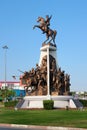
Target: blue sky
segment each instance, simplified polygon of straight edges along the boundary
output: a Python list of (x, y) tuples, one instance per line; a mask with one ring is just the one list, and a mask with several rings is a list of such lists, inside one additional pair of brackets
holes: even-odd
[(71, 78), (71, 90), (76, 91), (87, 91), (87, 38), (87, 0), (43, 0), (45, 1), (37, 0), (0, 0), (0, 80), (4, 80), (4, 50), (1, 48), (5, 45), (6, 45), (10, 48), (7, 50), (7, 80), (12, 80), (13, 82), (12, 75), (20, 76), (18, 75), (22, 74), (17, 70), (19, 69), (23, 71), (27, 71), (29, 70), (36, 65), (39, 61), (40, 55), (40, 48), (42, 44), (42, 43), (45, 39), (45, 35), (42, 35), (41, 31), (38, 29), (33, 30), (33, 26), (38, 23), (36, 21), (38, 16), (40, 16), (45, 17), (48, 13), (48, 15), (52, 15), (51, 24), (50, 28), (58, 30), (57, 31), (56, 41), (57, 47), (57, 53), (59, 66), (60, 66), (62, 70), (65, 70), (65, 74), (66, 73), (70, 74)]

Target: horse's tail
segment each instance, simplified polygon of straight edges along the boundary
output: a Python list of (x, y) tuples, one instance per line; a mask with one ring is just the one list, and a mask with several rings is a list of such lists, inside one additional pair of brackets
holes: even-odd
[(55, 45), (55, 38), (57, 34), (57, 31), (55, 30), (53, 30), (53, 41)]
[(57, 35), (57, 31), (55, 29), (54, 32), (54, 40), (56, 36)]

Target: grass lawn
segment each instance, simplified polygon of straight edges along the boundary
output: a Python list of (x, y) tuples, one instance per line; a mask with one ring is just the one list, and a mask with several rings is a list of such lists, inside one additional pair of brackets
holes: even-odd
[(68, 127), (72, 127), (87, 128), (87, 110), (59, 110), (17, 110), (17, 111), (12, 109), (4, 108), (0, 108), (0, 123), (18, 124), (20, 124), (34, 125), (51, 126), (55, 126)]

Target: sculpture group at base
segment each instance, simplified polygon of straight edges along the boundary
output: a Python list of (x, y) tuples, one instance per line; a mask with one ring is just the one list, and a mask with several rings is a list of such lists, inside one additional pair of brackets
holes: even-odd
[[(43, 57), (41, 64), (41, 66), (38, 66), (38, 64), (36, 64), (36, 68), (32, 68), (29, 72), (25, 72), (22, 76), (20, 80), (21, 80), (22, 84), (25, 84), (25, 89), (27, 93), (27, 95), (47, 95), (47, 90), (48, 92), (47, 87), (47, 55)], [(50, 70), (50, 95), (69, 95), (70, 89), (70, 77), (67, 73), (66, 75), (65, 72), (61, 70), (61, 69), (60, 67), (57, 71), (56, 61), (54, 57), (50, 55), (49, 54)]]

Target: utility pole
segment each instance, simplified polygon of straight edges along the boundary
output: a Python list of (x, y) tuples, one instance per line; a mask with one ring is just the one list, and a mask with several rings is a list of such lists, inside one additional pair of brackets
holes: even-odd
[(5, 51), (4, 52), (4, 65), (5, 69), (4, 67), (5, 71), (4, 69), (5, 74), (4, 75), (4, 81), (5, 79), (4, 83), (5, 81), (5, 89), (6, 87), (7, 74), (7, 52), (8, 46), (6, 45), (2, 47)]

